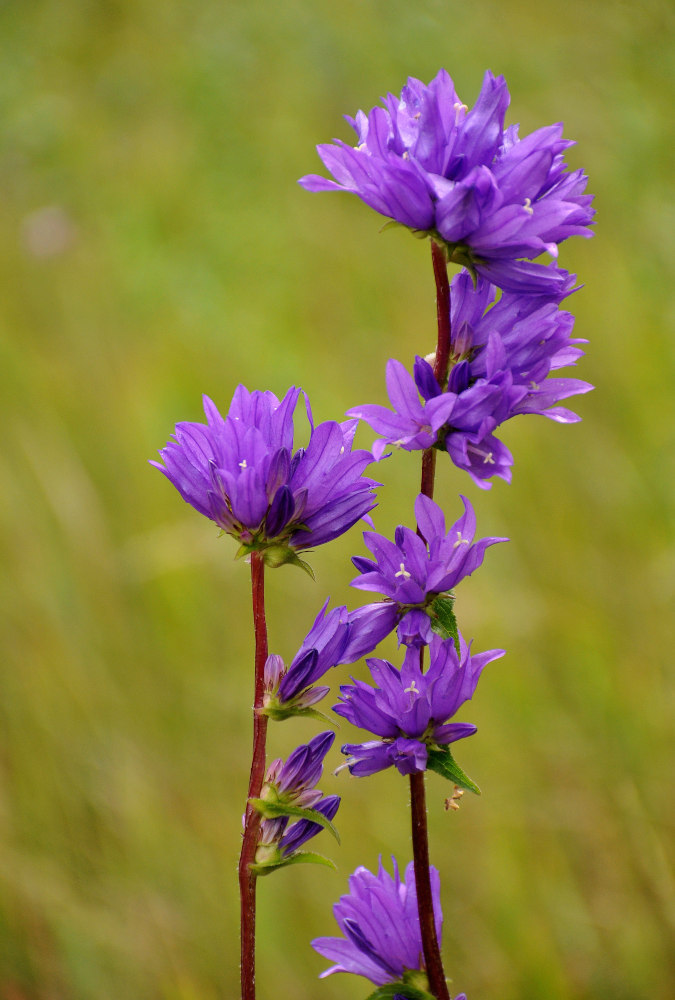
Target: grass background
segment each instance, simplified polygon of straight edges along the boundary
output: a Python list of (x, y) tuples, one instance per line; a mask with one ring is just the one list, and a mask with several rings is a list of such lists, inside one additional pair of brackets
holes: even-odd
[[(673, 458), (673, 271), (675, 219), (672, 160), (673, 10), (665, 1), (565, 4), (385, 0), (213, 2), (209, 0), (5, 0), (0, 6), (0, 247), (2, 663), (0, 678), (0, 998), (6, 1000), (213, 1000), (237, 996), (236, 854), (247, 775), (251, 651), (247, 567), (232, 561), (235, 546), (186, 506), (148, 463), (179, 419), (200, 419), (200, 394), (207, 391), (224, 409), (237, 382), (282, 392), (293, 382), (308, 390), (318, 419), (333, 418), (359, 402), (384, 399), (384, 363), (434, 347), (434, 296), (428, 248), (396, 232), (378, 235), (381, 220), (354, 198), (305, 194), (295, 179), (319, 168), (313, 145), (349, 133), (340, 115), (369, 107), (412, 74), (428, 81), (443, 64), (470, 106), (486, 67), (508, 76), (514, 120), (526, 131), (560, 119), (578, 143), (568, 160), (587, 169), (598, 212), (596, 239), (565, 244), (561, 259), (586, 285), (573, 299), (578, 334), (592, 341), (579, 373), (598, 389), (575, 403), (585, 422), (570, 429), (527, 418), (503, 429), (516, 459), (514, 481), (484, 494), (442, 462), (436, 495), (454, 515), (460, 489), (478, 508), (480, 534), (510, 535), (511, 543), (488, 552), (485, 568), (462, 588), (459, 614), (478, 648), (506, 647), (462, 717), (480, 727), (458, 756), (485, 794), (447, 815), (441, 779), (429, 780), (431, 852), (442, 874), (446, 964), (457, 993), (502, 1000), (664, 1000), (673, 996), (672, 758)], [(352, 977), (315, 978), (326, 963), (308, 947), (312, 935), (334, 933), (330, 908), (356, 864), (376, 865), (378, 854), (410, 857), (406, 784), (395, 773), (360, 781), (343, 774), (323, 779), (324, 791), (344, 794), (341, 849), (320, 838), (340, 870), (290, 869), (260, 883), (260, 998), (363, 998), (368, 984)], [(362, 547), (357, 530), (314, 556), (317, 585), (288, 566), (269, 576), (271, 648), (292, 656), (325, 595), (355, 605), (348, 556)], [(401, 453), (384, 468), (378, 529), (409, 520), (419, 458)], [(281, 754), (315, 734), (313, 722), (274, 727), (271, 751)]]

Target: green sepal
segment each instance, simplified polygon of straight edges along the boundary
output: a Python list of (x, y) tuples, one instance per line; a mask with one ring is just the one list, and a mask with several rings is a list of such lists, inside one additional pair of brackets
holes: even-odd
[(300, 558), (295, 550), (282, 542), (269, 542), (265, 540), (255, 539), (249, 542), (242, 543), (236, 553), (234, 559), (238, 560), (247, 556), (256, 551), (261, 553), (265, 565), (269, 568), (276, 568), (287, 564), (296, 565), (304, 571), (315, 581), (315, 576), (310, 564)]
[(391, 220), (386, 223), (380, 228), (379, 233), (382, 233), (388, 230), (395, 228), (409, 228), (405, 224), (398, 222), (395, 220)]
[(337, 870), (337, 867), (333, 861), (317, 853), (298, 851), (280, 860), (258, 863), (252, 863), (249, 867), (252, 872), (258, 876), (267, 875), (280, 868), (302, 863), (310, 863), (319, 864)]
[(429, 606), (427, 610), (431, 619), (431, 629), (443, 639), (453, 639), (458, 656), (460, 652), (459, 643), (459, 632), (457, 620), (454, 611), (454, 596), (448, 592), (438, 596)]
[(407, 998), (407, 1000), (434, 1000), (434, 996), (427, 990), (413, 983), (404, 981), (406, 979), (392, 983), (388, 983), (380, 987), (368, 996), (367, 1000), (393, 1000), (394, 997), (401, 996)]
[(339, 844), (340, 838), (338, 831), (330, 820), (319, 811), (308, 807), (303, 807), (286, 802), (282, 799), (277, 799), (249, 798), (249, 802), (258, 813), (265, 818), (272, 819), (287, 816), (302, 818), (316, 823), (331, 832)]
[(286, 703), (282, 703), (272, 702), (268, 705), (258, 709), (258, 714), (267, 716), (274, 721), (281, 721), (293, 717), (309, 717), (314, 718), (334, 728), (337, 728), (337, 724), (327, 716), (318, 710), (308, 706), (294, 706), (292, 700)]
[(428, 753), (427, 768), (437, 773), (459, 787), (480, 795), (481, 791), (478, 785), (467, 776), (455, 761), (448, 746), (429, 747)]
[(315, 576), (311, 566), (305, 561), (299, 558), (296, 551), (290, 547), (282, 544), (266, 546), (262, 553), (264, 562), (267, 567), (274, 568), (287, 564), (296, 565), (307, 573), (315, 581)]

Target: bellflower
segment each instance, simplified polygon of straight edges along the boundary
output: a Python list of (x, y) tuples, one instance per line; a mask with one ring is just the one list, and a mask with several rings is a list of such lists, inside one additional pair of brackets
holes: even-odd
[[(258, 875), (288, 864), (302, 845), (325, 829), (325, 824), (304, 818), (293, 821), (287, 816), (272, 819), (263, 819), (261, 823), (255, 864)], [(335, 816), (340, 805), (341, 797), (334, 795), (318, 798), (313, 808), (315, 812), (319, 814), (329, 823)]]
[(297, 747), (289, 756), (285, 762), (280, 759), (274, 760), (268, 767), (261, 795), (262, 799), (279, 801), (283, 800), (284, 804), (312, 805), (321, 798), (321, 792), (314, 787), (322, 774), (324, 758), (334, 741), (335, 735), (331, 730), (316, 735), (308, 744)]
[(451, 367), (446, 391), (442, 390), (428, 361), (417, 356), (412, 375), (394, 358), (387, 363), (386, 386), (394, 412), (382, 406), (368, 404), (350, 409), (349, 415), (363, 419), (384, 438), (373, 444), (373, 454), (378, 460), (389, 444), (411, 451), (435, 447), (448, 452), (454, 464), (467, 471), (478, 486), (489, 489), (488, 479), (496, 475), (510, 482), (512, 454), (492, 433), (501, 423), (519, 414), (536, 413), (563, 424), (579, 421), (577, 414), (556, 404), (565, 397), (589, 391), (593, 386), (579, 379), (548, 377), (551, 372), (574, 363), (584, 353), (577, 345), (585, 341), (571, 338), (574, 316), (558, 307), (558, 300), (506, 292), (495, 303), (495, 287), (480, 279), (475, 288), (468, 273), (464, 270), (453, 279), (451, 287)]
[(415, 502), (416, 519), (427, 545), (411, 528), (397, 526), (394, 542), (374, 532), (364, 532), (364, 541), (375, 558), (351, 557), (360, 575), (351, 582), (355, 588), (382, 593), (388, 599), (384, 605), (370, 605), (360, 610), (365, 617), (373, 615), (373, 631), (389, 627), (389, 632), (397, 625), (399, 642), (409, 645), (428, 644), (434, 635), (433, 626), (438, 610), (436, 599), (450, 590), (481, 565), (486, 548), (506, 538), (488, 537), (473, 543), (476, 525), (474, 511), (468, 500), (462, 496), (465, 512), (446, 533), (444, 511), (432, 500), (420, 493)]
[(250, 803), (262, 816), (255, 862), (258, 873), (263, 874), (289, 863), (299, 847), (326, 826), (337, 836), (331, 822), (339, 808), (339, 796), (324, 796), (315, 786), (322, 774), (324, 757), (334, 742), (334, 732), (328, 731), (315, 736), (308, 744), (297, 747), (286, 760), (276, 759), (268, 767), (259, 799), (251, 799)]
[[(320, 979), (339, 971), (363, 976), (376, 985), (405, 981), (422, 989), (427, 988), (417, 903), (413, 861), (409, 863), (402, 879), (396, 861), (393, 857), (393, 877), (384, 869), (381, 858), (377, 874), (373, 874), (364, 867), (360, 867), (349, 877), (349, 893), (341, 897), (333, 912), (343, 937), (321, 937), (312, 941), (312, 947), (321, 955), (335, 963), (321, 974)], [(438, 871), (432, 866), (430, 872), (434, 918), (437, 936), (440, 944), (443, 920), (440, 899), (440, 881)]]
[(477, 101), (471, 110), (461, 101), (447, 72), (442, 69), (428, 85), (410, 77), (399, 98), (389, 93), (381, 106), (346, 119), (358, 135), (355, 148), (340, 140), (316, 148), (333, 181), (317, 175), (304, 176), (299, 183), (309, 191), (342, 190), (353, 193), (380, 214), (420, 234), (426, 234), (446, 248), (446, 256), (504, 289), (535, 294), (558, 289), (563, 279), (558, 271), (530, 262), (544, 252), (557, 257), (557, 245), (572, 235), (591, 236), (592, 197), (585, 194), (587, 179), (582, 170), (567, 173), (563, 153), (573, 142), (562, 139), (562, 123), (541, 128), (520, 140), (517, 124), (504, 129), (504, 120), (510, 97), (504, 78), (487, 71)]
[(264, 713), (278, 720), (303, 713), (326, 695), (330, 689), (325, 686), (311, 686), (333, 667), (354, 662), (373, 650), (380, 640), (379, 630), (373, 627), (372, 616), (364, 615), (360, 608), (350, 613), (344, 605), (327, 611), (328, 599), (321, 609), (300, 648), (287, 669), (280, 655), (273, 654), (268, 657), (265, 667), (265, 680)]
[(447, 722), (464, 703), (472, 698), (482, 671), (486, 664), (503, 655), (504, 650), (492, 650), (474, 655), (459, 634), (457, 652), (454, 641), (434, 636), (430, 645), (430, 665), (424, 673), (420, 666), (420, 651), (408, 646), (400, 671), (386, 660), (374, 658), (367, 661), (376, 688), (360, 681), (340, 687), (340, 702), (333, 710), (356, 726), (381, 738), (361, 744), (347, 744), (342, 747), (350, 772), (363, 777), (394, 765), (403, 775), (426, 770), (429, 751), (472, 735), (476, 730), (474, 724)]
[(307, 404), (311, 433), (307, 447), (294, 450), (293, 414), (301, 391), (292, 387), (280, 402), (272, 392), (250, 392), (241, 384), (235, 391), (230, 408), (224, 419), (208, 396), (203, 398), (207, 424), (185, 422), (177, 424), (174, 437), (159, 453), (164, 464), (152, 462), (169, 479), (186, 502), (241, 542), (241, 554), (260, 549), (268, 565), (276, 566), (288, 561), (300, 562), (297, 552), (337, 538), (375, 506), (374, 481), (363, 476), (364, 469), (373, 460), (370, 452), (351, 449), (357, 421), (325, 422), (315, 427)]

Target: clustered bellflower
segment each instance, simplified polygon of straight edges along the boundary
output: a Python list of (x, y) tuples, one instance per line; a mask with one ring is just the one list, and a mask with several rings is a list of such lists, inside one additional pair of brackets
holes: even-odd
[(443, 510), (427, 496), (419, 494), (415, 502), (415, 516), (426, 543), (411, 529), (402, 525), (396, 528), (394, 542), (374, 532), (364, 532), (364, 541), (375, 558), (351, 557), (360, 575), (351, 582), (353, 587), (384, 594), (388, 601), (360, 609), (364, 616), (372, 616), (372, 633), (379, 633), (379, 640), (397, 627), (399, 643), (417, 646), (431, 643), (438, 607), (436, 599), (450, 590), (481, 565), (486, 548), (506, 538), (488, 537), (473, 543), (476, 526), (475, 514), (469, 501), (462, 496), (465, 512), (447, 532)]
[(562, 123), (541, 128), (521, 139), (516, 125), (503, 126), (510, 97), (504, 78), (486, 71), (480, 95), (471, 110), (461, 101), (447, 72), (442, 69), (428, 85), (410, 77), (399, 98), (389, 93), (381, 106), (347, 119), (358, 137), (355, 148), (341, 141), (317, 146), (318, 154), (335, 180), (308, 174), (299, 183), (309, 191), (342, 190), (354, 193), (377, 212), (444, 246), (448, 258), (506, 290), (534, 293), (556, 292), (567, 280), (558, 269), (531, 262), (545, 251), (556, 258), (558, 244), (572, 235), (589, 236), (593, 213), (590, 196), (585, 194), (587, 179), (582, 170), (567, 172), (563, 153), (573, 142), (562, 139)]
[(394, 765), (403, 775), (426, 770), (429, 751), (472, 735), (476, 730), (474, 724), (447, 722), (465, 702), (472, 698), (482, 671), (486, 664), (503, 655), (504, 650), (493, 650), (473, 655), (460, 634), (457, 653), (454, 640), (434, 636), (429, 647), (430, 663), (425, 673), (421, 670), (419, 649), (408, 647), (400, 671), (387, 660), (372, 658), (367, 661), (376, 688), (358, 680), (340, 687), (340, 702), (333, 710), (356, 726), (379, 736), (379, 740), (342, 746), (342, 752), (348, 756), (347, 764), (352, 775), (366, 776)]
[(182, 422), (176, 425), (174, 438), (159, 453), (164, 464), (152, 463), (164, 473), (186, 502), (241, 542), (241, 554), (260, 549), (267, 565), (275, 566), (287, 562), (300, 562), (297, 553), (339, 537), (375, 506), (374, 481), (362, 475), (372, 458), (371, 452), (351, 449), (357, 421), (313, 423), (309, 403), (307, 409), (311, 432), (308, 447), (295, 449), (293, 416), (301, 390), (291, 387), (281, 401), (271, 392), (249, 391), (242, 385), (237, 387), (225, 419), (208, 397), (203, 397), (207, 423)]
[(504, 292), (496, 303), (494, 286), (480, 279), (474, 289), (470, 275), (464, 269), (451, 283), (451, 366), (447, 389), (443, 392), (428, 361), (417, 356), (412, 375), (395, 358), (388, 361), (386, 373), (387, 390), (394, 412), (372, 403), (350, 409), (349, 415), (365, 420), (384, 439), (374, 442), (373, 455), (379, 459), (388, 444), (410, 451), (435, 447), (448, 452), (455, 465), (467, 471), (478, 486), (489, 489), (489, 479), (496, 475), (510, 482), (512, 459), (510, 451), (492, 433), (499, 425), (518, 414), (537, 413), (562, 424), (579, 421), (577, 414), (556, 404), (563, 398), (588, 391), (593, 387), (580, 379), (548, 377), (551, 372), (574, 363), (584, 353), (577, 345), (586, 341), (570, 338), (575, 318), (558, 307), (558, 299)]
[(314, 684), (330, 669), (341, 664), (349, 664), (372, 652), (379, 640), (371, 625), (369, 618), (360, 608), (350, 613), (344, 605), (328, 610), (328, 599), (321, 609), (304, 641), (288, 667), (279, 654), (271, 654), (267, 660), (264, 673), (265, 689), (263, 712), (278, 720), (302, 713), (322, 699), (330, 691), (328, 686)]
[[(320, 979), (340, 971), (364, 976), (377, 986), (399, 982), (423, 989), (427, 988), (417, 902), (413, 862), (409, 863), (402, 879), (396, 861), (393, 857), (393, 876), (388, 873), (380, 860), (377, 875), (360, 866), (349, 878), (349, 893), (341, 897), (334, 907), (334, 915), (343, 937), (321, 937), (312, 941), (313, 949), (335, 964), (321, 974)], [(436, 933), (440, 942), (442, 927), (442, 913), (440, 899), (440, 881), (438, 871), (432, 866), (430, 872)]]
[(255, 867), (258, 874), (263, 874), (297, 860), (297, 850), (326, 826), (332, 827), (330, 822), (336, 814), (340, 803), (340, 796), (324, 796), (315, 786), (322, 774), (324, 758), (334, 741), (334, 732), (327, 731), (315, 736), (308, 744), (297, 747), (286, 760), (276, 759), (268, 767), (259, 799), (250, 800), (262, 817), (255, 859)]

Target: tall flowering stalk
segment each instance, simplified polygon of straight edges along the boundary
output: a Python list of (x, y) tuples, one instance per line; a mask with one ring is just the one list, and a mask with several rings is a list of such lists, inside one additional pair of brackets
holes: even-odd
[[(163, 463), (152, 462), (176, 488), (184, 500), (240, 543), (237, 555), (250, 559), (255, 652), (252, 755), (239, 868), (241, 939), (241, 1000), (255, 1000), (255, 948), (256, 884), (259, 876), (298, 861), (318, 859), (298, 850), (302, 844), (332, 820), (340, 800), (288, 796), (289, 772), (297, 780), (305, 767), (304, 786), (316, 775), (317, 751), (322, 759), (333, 740), (322, 740), (320, 753), (310, 746), (301, 748), (279, 777), (285, 794), (270, 802), (275, 776), (268, 774), (268, 793), (264, 796), (268, 720), (275, 715), (270, 705), (275, 673), (281, 675), (278, 659), (269, 657), (265, 604), (265, 568), (291, 563), (311, 571), (299, 553), (338, 537), (374, 507), (374, 481), (362, 476), (373, 456), (368, 452), (351, 449), (357, 421), (328, 422), (315, 426), (308, 400), (305, 404), (311, 433), (307, 447), (294, 450), (294, 413), (301, 391), (291, 387), (281, 401), (272, 392), (250, 391), (239, 385), (224, 418), (210, 399), (203, 398), (207, 424), (187, 422), (177, 424), (174, 437), (159, 453)], [(307, 687), (330, 667), (371, 650), (360, 631), (339, 613), (327, 623), (317, 621), (307, 640), (304, 662), (294, 660), (276, 695), (285, 708), (276, 717), (306, 713), (312, 703)], [(301, 818), (286, 831), (289, 817)]]
[[(437, 343), (430, 361), (417, 356), (412, 377), (395, 358), (387, 364), (387, 389), (393, 410), (369, 404), (353, 408), (349, 415), (366, 420), (381, 437), (372, 448), (378, 460), (389, 446), (422, 451), (416, 534), (401, 525), (393, 543), (373, 534), (363, 536), (375, 559), (355, 558), (361, 577), (353, 585), (385, 594), (388, 619), (379, 613), (378, 625), (397, 627), (399, 640), (408, 647), (401, 672), (385, 660), (368, 660), (376, 688), (360, 682), (344, 687), (336, 711), (380, 739), (343, 746), (351, 773), (364, 776), (392, 765), (409, 776), (414, 872), (421, 944), (428, 988), (436, 1000), (450, 1000), (440, 952), (428, 844), (425, 769), (432, 768), (464, 788), (479, 790), (453, 760), (448, 744), (475, 731), (469, 724), (446, 721), (473, 692), (483, 665), (503, 652), (495, 651), (472, 657), (459, 631), (454, 609), (454, 586), (480, 564), (490, 538), (472, 546), (474, 528), (471, 508), (446, 536), (442, 511), (433, 502), (437, 453), (443, 451), (483, 489), (495, 475), (510, 482), (513, 457), (493, 431), (508, 418), (534, 412), (565, 424), (579, 419), (558, 401), (592, 387), (577, 379), (548, 377), (552, 371), (576, 362), (582, 353), (570, 336), (574, 319), (558, 305), (573, 289), (575, 277), (557, 267), (558, 244), (573, 235), (589, 236), (593, 213), (583, 171), (566, 172), (561, 125), (548, 126), (520, 139), (517, 126), (503, 127), (510, 98), (504, 79), (488, 72), (473, 110), (462, 103), (446, 70), (441, 70), (428, 86), (411, 77), (399, 97), (389, 94), (380, 107), (347, 119), (358, 136), (355, 148), (338, 141), (317, 148), (333, 180), (310, 174), (299, 181), (308, 191), (345, 190), (418, 237), (430, 237), (437, 310)], [(447, 268), (451, 261), (465, 269), (450, 283)], [(403, 977), (400, 997), (428, 995), (415, 993)], [(550, 266), (534, 262), (544, 252), (552, 258)], [(430, 646), (430, 666), (424, 670), (424, 647)], [(369, 973), (344, 964), (337, 969)], [(322, 938), (314, 945), (326, 953)]]

